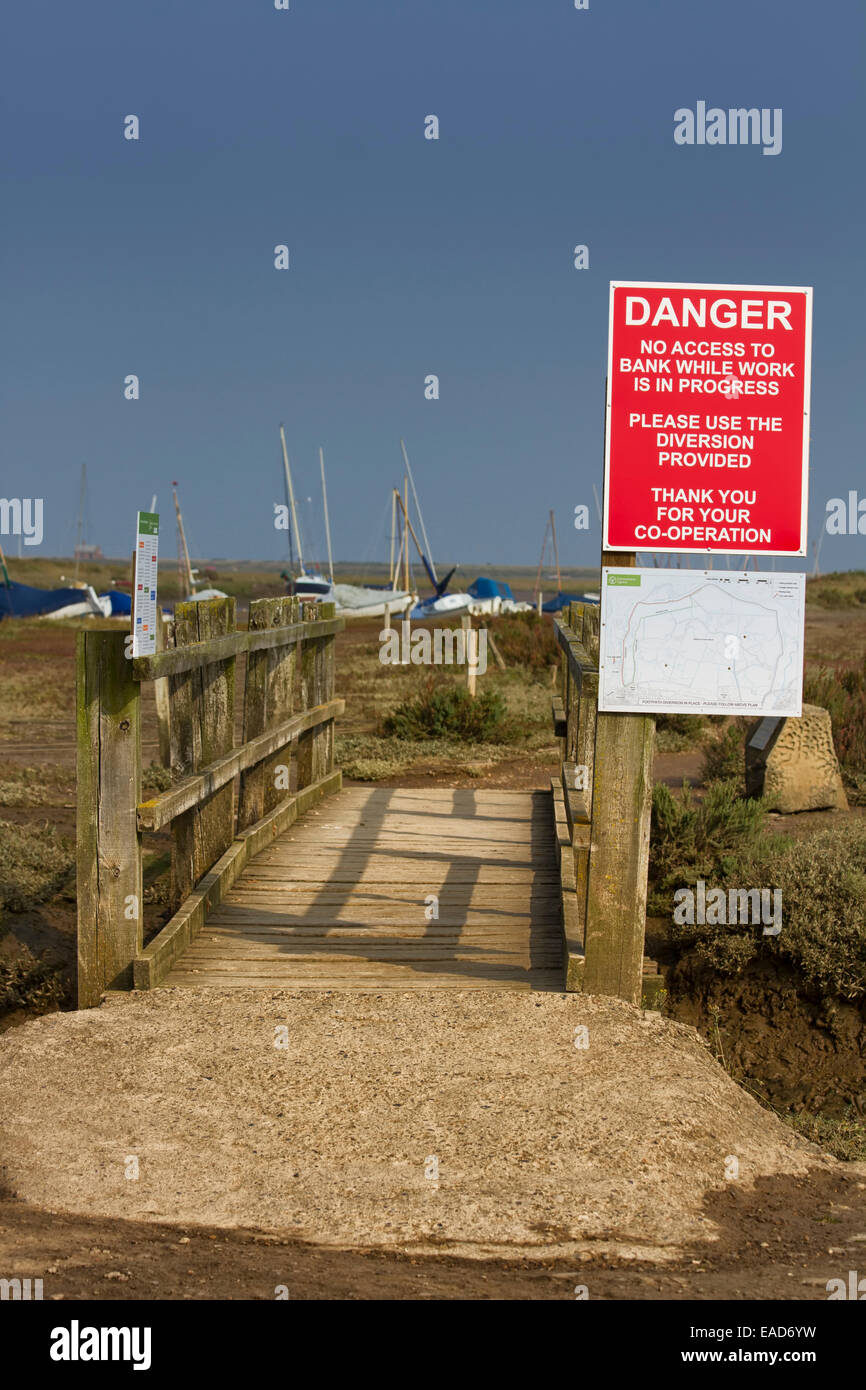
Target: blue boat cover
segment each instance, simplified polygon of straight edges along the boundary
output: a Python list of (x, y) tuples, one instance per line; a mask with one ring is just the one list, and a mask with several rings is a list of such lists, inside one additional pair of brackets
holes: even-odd
[(52, 612), (69, 605), (79, 603), (85, 600), (84, 592), (77, 588), (46, 590), (12, 581), (7, 585), (0, 582), (0, 620), (6, 617), (30, 617)]
[(467, 590), (475, 599), (487, 599), (497, 597), (507, 600), (514, 601), (512, 592), (508, 583), (479, 576)]
[(564, 593), (560, 591), (555, 597), (542, 604), (542, 611), (552, 613), (559, 612), (571, 602), (597, 604), (600, 600), (593, 595)]
[(98, 596), (102, 598), (109, 597), (111, 601), (111, 615), (131, 615), (131, 595), (121, 590), (111, 590), (105, 591)]

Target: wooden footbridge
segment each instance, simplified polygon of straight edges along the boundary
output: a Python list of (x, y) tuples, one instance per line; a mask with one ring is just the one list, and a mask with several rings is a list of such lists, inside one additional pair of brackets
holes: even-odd
[[(568, 622), (557, 622), (564, 682), (552, 714), (563, 745), (562, 773), (549, 792), (343, 787), (334, 762), (334, 722), (345, 706), (335, 695), (335, 636), (343, 626), (332, 608), (287, 598), (253, 602), (247, 630), (236, 629), (233, 599), (178, 605), (170, 646), (150, 657), (129, 660), (123, 633), (81, 632), (78, 644), (78, 991), (80, 1008), (96, 1004), (105, 990), (201, 986), (379, 990), (385, 988), (596, 990), (639, 1001), (644, 982), (643, 946), (651, 720), (597, 714), (597, 615), (574, 605)], [(172, 786), (152, 800), (141, 800), (141, 687), (154, 680), (167, 718)], [(148, 936), (144, 934), (144, 839), (171, 828), (171, 918)], [(240, 743), (235, 741), (235, 688), (238, 657), (246, 661)]]

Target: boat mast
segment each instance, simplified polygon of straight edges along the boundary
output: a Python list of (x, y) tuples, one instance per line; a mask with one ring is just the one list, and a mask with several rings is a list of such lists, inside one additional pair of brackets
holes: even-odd
[(334, 578), (331, 539), (324, 467), (323, 449), (320, 445), (319, 452), (323, 497), (324, 515), (326, 534), (330, 581), (332, 588), (334, 584)]
[(819, 562), (822, 542), (825, 531), (823, 525), (817, 540), (814, 545), (814, 557), (813, 578), (818, 578), (820, 575)]
[(534, 596), (539, 593), (541, 584), (542, 572), (547, 545), (547, 536), (550, 522), (549, 524), (549, 518), (545, 526), (540, 557), (534, 590)]
[(425, 552), (429, 558), (430, 567), (434, 577), (434, 586), (438, 583), (438, 579), (427, 535), (419, 502), (404, 440), (401, 438), (401, 446), (407, 474), (411, 484), (412, 492), (420, 524), (421, 534), (424, 542)]
[[(415, 544), (419, 556), (432, 586), (436, 589), (439, 583), (438, 579), (434, 579), (433, 573), (430, 562), (424, 553), (406, 510), (404, 502), (397, 489), (394, 490), (395, 503), (400, 507), (400, 518), (403, 524), (402, 536), (405, 541), (408, 558), (408, 541), (410, 535)], [(402, 551), (402, 540), (401, 549), (398, 555), (397, 570), (397, 578), (399, 578), (399, 568)], [(407, 560), (407, 575), (408, 573), (408, 559)]]
[(300, 533), (298, 524), (294, 493), (283, 424), (279, 427), (282, 449), (286, 483), (298, 552), (299, 568), (300, 575), (304, 573), (304, 566)]
[(394, 551), (396, 516), (396, 491), (392, 488), (391, 505), (391, 529), (390, 552), (389, 575), (389, 586), (394, 589)]
[(399, 496), (396, 488), (392, 488), (392, 512), (398, 532), (399, 543), (397, 549), (395, 563), (392, 567), (391, 584), (392, 589), (398, 587), (402, 561), (404, 529), (401, 516), (397, 511), (397, 504)]
[(174, 504), (176, 515), (178, 542), (178, 565), (179, 587), (181, 593), (184, 598), (189, 598), (196, 593), (197, 582), (191, 564), (177, 492), (177, 481), (172, 482)]
[(562, 594), (562, 587), (555, 527), (554, 510), (550, 509), (550, 523), (554, 555), (557, 577), (557, 593)]
[(86, 495), (86, 464), (83, 462), (81, 473), (80, 496), (75, 551), (75, 559), (74, 578), (77, 582), (79, 573), (80, 551), (84, 537), (84, 514)]
[[(405, 578), (404, 587), (407, 592), (409, 591), (409, 555), (408, 536), (407, 534), (404, 563), (404, 574)], [(407, 528), (409, 524), (408, 507), (408, 478), (404, 474), (404, 490), (403, 507)]]

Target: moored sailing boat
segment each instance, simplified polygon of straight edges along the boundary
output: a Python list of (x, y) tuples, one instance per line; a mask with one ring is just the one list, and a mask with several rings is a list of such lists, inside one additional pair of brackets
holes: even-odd
[(287, 499), (298, 556), (298, 574), (283, 570), (282, 575), (287, 581), (287, 592), (298, 597), (323, 602), (335, 602), (338, 617), (382, 617), (387, 609), (394, 614), (402, 613), (415, 602), (416, 595), (410, 591), (393, 588), (381, 589), (356, 585), (335, 583), (334, 574), (323, 448), (319, 448), (319, 455), (325, 528), (328, 556), (329, 579), (309, 572), (305, 567), (296, 502), (283, 425), (280, 429)]

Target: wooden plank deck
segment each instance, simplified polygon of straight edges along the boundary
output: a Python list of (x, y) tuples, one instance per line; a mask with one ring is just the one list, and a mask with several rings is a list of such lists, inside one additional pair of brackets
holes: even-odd
[[(327, 800), (255, 858), (163, 981), (164, 986), (253, 986), (314, 989), (450, 988), (561, 990), (564, 986), (559, 874), (555, 854), (551, 793), (427, 788), (398, 789), (350, 787)], [(425, 920), (426, 898), (438, 897), (438, 919)]]

